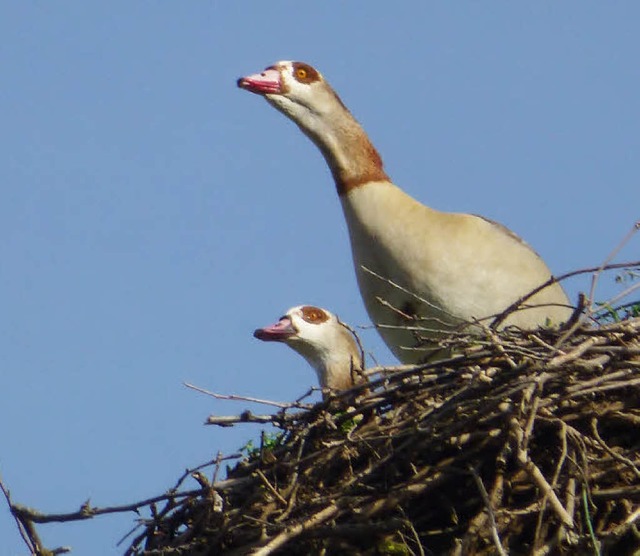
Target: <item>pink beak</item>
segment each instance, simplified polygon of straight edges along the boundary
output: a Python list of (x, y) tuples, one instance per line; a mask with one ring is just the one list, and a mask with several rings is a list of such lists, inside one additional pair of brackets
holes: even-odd
[(261, 73), (239, 78), (237, 82), (238, 87), (242, 88), (254, 93), (262, 95), (269, 94), (281, 94), (282, 92), (281, 78), (279, 70), (273, 67), (271, 67), (266, 69)]
[(291, 322), (290, 318), (285, 316), (281, 318), (278, 322), (262, 328), (256, 329), (254, 332), (254, 337), (264, 341), (284, 341), (297, 333)]

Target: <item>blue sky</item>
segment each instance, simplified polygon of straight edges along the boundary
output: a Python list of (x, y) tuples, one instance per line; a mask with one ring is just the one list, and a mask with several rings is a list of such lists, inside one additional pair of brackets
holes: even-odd
[[(371, 136), (395, 182), (417, 198), (437, 209), (478, 213), (505, 223), (534, 246), (556, 273), (599, 264), (640, 216), (639, 134), (640, 78), (637, 2), (395, 2), (304, 3), (296, 2), (115, 2), (4, 2), (0, 7), (2, 85), (0, 89), (0, 261), (0, 473), (17, 501), (50, 512), (74, 511), (88, 498), (97, 506), (125, 503), (161, 493), (187, 468), (232, 451), (258, 435), (258, 428), (217, 429), (201, 426), (208, 414), (235, 414), (252, 405), (214, 400), (183, 387), (184, 380), (223, 393), (291, 401), (314, 383), (314, 374), (294, 352), (252, 339), (252, 330), (275, 320), (289, 307), (306, 302), (330, 308), (353, 326), (369, 324), (355, 282), (343, 218), (328, 170), (314, 146), (289, 122), (259, 98), (236, 88), (235, 79), (283, 59), (304, 60), (320, 69)], [(115, 542), (131, 528), (134, 514), (39, 528), (47, 546), (71, 545), (75, 554), (109, 555), (122, 553)], [(6, 507), (0, 504), (0, 556), (27, 554)], [(381, 363), (394, 361), (373, 330), (362, 331), (363, 341)], [(611, 277), (603, 279), (597, 297), (603, 301), (620, 289)], [(621, 260), (639, 259), (636, 237), (619, 256)], [(589, 287), (584, 278), (566, 285), (572, 298)]]

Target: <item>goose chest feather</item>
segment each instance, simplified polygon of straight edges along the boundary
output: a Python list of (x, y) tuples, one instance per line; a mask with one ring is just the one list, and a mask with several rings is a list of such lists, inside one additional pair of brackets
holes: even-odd
[[(427, 359), (437, 351), (437, 339), (455, 330), (480, 332), (474, 322), (490, 319), (549, 279), (552, 274), (545, 263), (523, 240), (501, 225), (476, 215), (440, 212), (420, 203), (391, 182), (384, 170), (381, 158), (362, 128), (319, 72), (306, 63), (282, 61), (259, 73), (240, 78), (237, 85), (262, 97), (293, 121), (320, 149), (332, 173), (349, 231), (353, 260), (361, 294), (369, 315), (387, 344), (402, 362), (411, 363)], [(564, 322), (571, 314), (570, 304), (561, 286), (555, 282), (527, 300), (520, 309), (509, 314), (500, 326), (512, 325), (527, 329)]]

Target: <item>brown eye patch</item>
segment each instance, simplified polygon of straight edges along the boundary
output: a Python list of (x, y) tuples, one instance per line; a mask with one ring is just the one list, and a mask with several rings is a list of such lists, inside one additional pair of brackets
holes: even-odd
[(319, 80), (320, 78), (319, 74), (314, 68), (307, 64), (302, 62), (293, 62), (293, 75), (298, 82), (308, 84)]
[(319, 324), (324, 322), (328, 320), (329, 318), (325, 311), (319, 308), (312, 306), (305, 306), (301, 308), (302, 318), (307, 322), (313, 324)]

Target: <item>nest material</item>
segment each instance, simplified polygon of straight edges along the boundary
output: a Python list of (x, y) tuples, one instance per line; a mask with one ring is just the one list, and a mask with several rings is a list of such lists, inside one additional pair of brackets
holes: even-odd
[(196, 477), (203, 488), (170, 498), (163, 509), (156, 508), (128, 549), (127, 555), (175, 554), (402, 555), (637, 554), (640, 549), (640, 377), (640, 317), (595, 328), (577, 327), (570, 332), (551, 331), (487, 333), (486, 339), (458, 339), (448, 346), (460, 354), (436, 365), (425, 365), (390, 374), (382, 373), (368, 384), (305, 409), (287, 409), (260, 420), (247, 413), (237, 420), (271, 422), (283, 432), (277, 441), (264, 444), (229, 470), (226, 479), (208, 482), (201, 469)]

